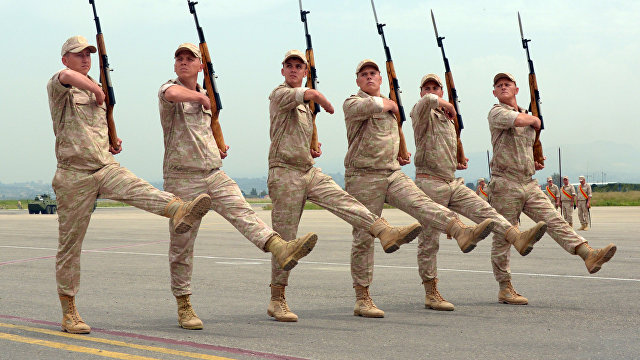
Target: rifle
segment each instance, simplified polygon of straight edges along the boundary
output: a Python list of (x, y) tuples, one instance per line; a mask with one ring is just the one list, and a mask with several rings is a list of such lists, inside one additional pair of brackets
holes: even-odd
[(221, 153), (226, 154), (227, 150), (219, 121), (219, 114), (222, 107), (220, 97), (216, 85), (215, 78), (217, 77), (214, 72), (209, 52), (202, 28), (199, 23), (195, 7), (198, 2), (189, 0), (187, 0), (190, 12), (194, 17), (195, 22), (199, 38), (199, 46), (202, 58), (202, 61), (205, 65), (203, 70), (204, 76), (203, 86), (205, 89), (211, 103), (212, 114), (211, 121), (211, 127), (214, 138)]
[[(299, 0), (301, 21), (302, 21), (304, 25), (306, 42), (307, 47), (305, 53), (308, 65), (306, 87), (313, 89), (317, 89), (317, 83), (318, 83), (314, 57), (311, 39), (308, 29), (307, 17), (305, 16), (311, 12), (303, 10), (302, 5), (302, 0)], [(316, 124), (316, 116), (320, 111), (320, 106), (311, 100), (309, 103), (309, 107), (312, 112), (313, 131), (310, 148), (316, 152), (320, 151), (318, 144), (318, 134)]]
[(466, 165), (467, 163), (463, 147), (460, 136), (461, 132), (464, 127), (458, 105), (459, 101), (453, 80), (452, 73), (450, 68), (448, 59), (445, 54), (444, 46), (442, 41), (446, 37), (440, 37), (437, 28), (433, 12), (431, 9), (431, 17), (438, 46), (440, 47), (445, 67), (445, 79), (449, 102), (453, 105), (457, 115), (457, 121), (454, 122), (457, 138), (457, 162), (460, 164)]
[[(491, 178), (491, 170), (490, 163), (489, 150), (487, 150), (487, 159), (489, 174), (489, 179), (492, 179)], [(488, 180), (490, 181), (492, 180), (490, 180)]]
[(120, 150), (115, 124), (113, 117), (113, 109), (116, 102), (114, 92), (111, 81), (110, 74), (112, 70), (109, 66), (104, 39), (96, 9), (94, 0), (89, 0), (89, 3), (92, 5), (97, 32), (96, 39), (98, 51), (100, 67), (100, 80), (103, 91), (105, 94), (106, 117), (109, 141), (112, 148), (116, 151)]
[(406, 119), (403, 106), (401, 102), (400, 95), (399, 83), (395, 73), (395, 70), (391, 56), (389, 47), (387, 46), (383, 28), (387, 24), (380, 24), (378, 20), (373, 0), (371, 0), (371, 3), (378, 32), (381, 36), (386, 57), (386, 67), (390, 90), (389, 98), (397, 104), (398, 108), (397, 120), (398, 124), (399, 140), (400, 140), (398, 156), (403, 159), (408, 160), (410, 156), (408, 152), (405, 138), (402, 129), (402, 124)]
[(530, 57), (528, 43), (532, 40), (524, 38), (521, 20), (519, 12), (518, 13), (518, 19), (522, 43), (524, 50), (525, 48), (529, 70), (530, 104), (530, 110), (532, 115), (540, 119), (540, 129), (536, 130), (536, 134), (533, 146), (533, 151), (534, 161), (544, 165), (544, 156), (542, 151), (542, 147), (540, 139), (540, 132), (544, 129), (544, 125), (540, 107), (541, 102), (535, 73), (533, 63)]
[[(558, 151), (559, 166), (559, 170), (560, 184), (558, 185), (562, 186), (562, 180), (561, 163), (561, 151), (559, 146)], [(562, 203), (561, 205), (560, 203), (560, 210), (562, 216), (563, 214)]]

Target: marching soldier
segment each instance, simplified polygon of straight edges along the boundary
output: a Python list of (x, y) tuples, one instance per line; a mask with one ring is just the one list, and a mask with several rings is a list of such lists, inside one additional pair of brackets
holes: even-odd
[[(487, 218), (478, 225), (469, 227), (465, 226), (452, 211), (434, 202), (419, 189), (413, 181), (400, 170), (400, 165), (409, 163), (409, 159), (399, 158), (399, 135), (398, 124), (395, 116), (398, 112), (398, 107), (395, 102), (381, 95), (380, 90), (382, 79), (378, 66), (374, 61), (367, 59), (360, 62), (356, 68), (356, 83), (359, 88), (358, 93), (349, 97), (343, 104), (348, 140), (348, 150), (344, 160), (346, 190), (377, 215), (381, 214), (385, 202), (416, 218), (425, 229), (429, 227), (453, 236), (463, 252), (471, 251), (479, 241), (488, 235), (495, 225), (494, 221)], [(368, 289), (373, 279), (373, 268), (374, 252), (372, 235), (354, 227), (351, 260), (351, 269), (356, 296), (354, 315), (369, 317), (383, 317), (385, 313), (373, 303)], [(428, 286), (435, 285), (435, 281), (431, 281)]]
[(488, 190), (486, 187), (485, 179), (480, 177), (477, 181), (476, 191), (476, 195), (477, 195), (482, 199), (488, 202), (489, 200)]
[[(397, 250), (399, 246), (413, 240), (421, 230), (421, 225), (416, 223), (405, 227), (391, 227), (379, 214), (374, 214), (335, 183), (331, 177), (322, 173), (320, 169), (315, 167), (313, 158), (321, 155), (321, 151), (317, 152), (310, 147), (313, 128), (312, 115), (308, 103), (313, 101), (331, 114), (335, 111), (333, 106), (318, 90), (302, 87), (302, 82), (307, 73), (307, 61), (305, 55), (297, 50), (290, 50), (285, 55), (282, 65), (281, 73), (285, 79), (284, 83), (275, 88), (270, 95), (270, 138), (268, 187), (273, 206), (272, 215), (273, 226), (286, 240), (295, 238), (305, 202), (308, 200), (328, 210), (352, 225), (356, 229), (373, 237), (379, 238), (385, 252), (389, 253)], [(285, 299), (285, 288), (288, 284), (289, 271), (277, 262), (272, 260), (271, 297), (267, 312), (278, 321), (293, 322), (298, 320), (297, 315), (290, 310)]]
[[(456, 112), (454, 106), (442, 98), (443, 94), (442, 82), (436, 74), (426, 74), (421, 81), (420, 92), (421, 98), (411, 111), (412, 124), (415, 136), (416, 152), (416, 185), (432, 200), (476, 222), (490, 219), (495, 222), (494, 232), (503, 236), (524, 256), (530, 252), (534, 244), (544, 235), (547, 225), (541, 221), (533, 228), (522, 233), (493, 208), (478, 193), (486, 195), (483, 189), (485, 182), (483, 178), (479, 179), (476, 194), (464, 184), (464, 178), (455, 178), (455, 170), (465, 170), (468, 166), (457, 162), (457, 138), (455, 126)], [(454, 305), (444, 299), (437, 289), (437, 263), (436, 254), (439, 248), (439, 236), (440, 232), (430, 227), (425, 227), (418, 240), (418, 270), (426, 291), (425, 307), (437, 310), (454, 310)]]
[(592, 193), (591, 187), (586, 181), (584, 176), (579, 176), (579, 180), (580, 184), (578, 188), (580, 193), (576, 196), (577, 198), (578, 216), (582, 227), (578, 230), (585, 230), (585, 231), (589, 229), (589, 221)]
[(57, 288), (63, 312), (62, 330), (71, 333), (89, 333), (91, 329), (81, 318), (75, 306), (75, 296), (79, 290), (81, 246), (89, 223), (95, 200), (99, 197), (116, 200), (171, 219), (173, 231), (183, 233), (207, 213), (211, 202), (207, 194), (194, 194), (192, 201), (185, 202), (171, 193), (158, 190), (120, 165), (112, 156), (123, 150), (120, 145), (117, 150), (110, 146), (106, 121), (105, 95), (101, 86), (87, 74), (91, 68), (91, 54), (96, 52), (96, 47), (90, 45), (83, 36), (73, 36), (64, 43), (61, 50), (62, 62), (66, 68), (55, 73), (47, 84), (48, 97), (56, 143), (57, 170), (53, 179), (52, 186), (56, 194), (59, 225), (59, 242), (56, 257), (56, 272)]
[[(294, 267), (299, 259), (307, 255), (313, 248), (317, 240), (317, 235), (310, 233), (301, 238), (286, 242), (272, 229), (261, 220), (246, 201), (237, 185), (221, 168), (226, 153), (218, 149), (211, 127), (212, 115), (210, 98), (197, 82), (198, 74), (203, 70), (202, 55), (198, 47), (190, 42), (179, 45), (174, 54), (174, 71), (178, 77), (163, 84), (158, 93), (161, 122), (164, 133), (165, 154), (163, 167), (164, 177), (164, 188), (186, 199), (194, 198), (198, 193), (206, 193), (212, 198), (212, 208), (227, 220), (250, 241), (264, 252), (271, 252), (274, 259), (280, 266), (289, 270)], [(194, 244), (201, 221), (196, 221), (190, 231), (182, 234), (176, 233), (170, 225), (170, 244), (169, 255), (171, 278), (171, 288), (177, 302), (178, 310), (178, 322), (181, 327), (187, 329), (203, 329), (203, 324), (193, 309), (190, 302)]]
[(573, 185), (570, 185), (568, 176), (563, 176), (563, 185), (561, 189), (561, 199), (563, 216), (565, 221), (572, 227), (573, 217), (573, 211), (576, 207), (575, 197), (576, 193)]
[(553, 180), (552, 177), (548, 177), (547, 180), (546, 190), (546, 194), (551, 202), (555, 207), (557, 210), (560, 205), (560, 191), (557, 185), (553, 184)]
[[(534, 161), (533, 154), (533, 145), (537, 130), (541, 125), (540, 119), (530, 115), (516, 104), (516, 96), (519, 90), (513, 76), (507, 73), (498, 73), (493, 80), (493, 95), (500, 101), (490, 109), (488, 117), (494, 154), (491, 162), (492, 178), (490, 185), (492, 206), (515, 226), (521, 211), (535, 221), (545, 221), (548, 226), (547, 232), (565, 251), (579, 256), (583, 259), (588, 272), (592, 274), (600, 270), (602, 266), (615, 255), (616, 245), (610, 244), (600, 249), (592, 249), (584, 238), (577, 234), (567, 222), (563, 220), (548, 200), (532, 176), (536, 170), (543, 169), (543, 165)], [(509, 260), (510, 245), (501, 235), (494, 235), (492, 252), (493, 258), (494, 274), (498, 274), (495, 279), (500, 283), (501, 292), (511, 292), (511, 299), (519, 301), (500, 301), (511, 304), (527, 304), (528, 300), (516, 292), (511, 283)]]

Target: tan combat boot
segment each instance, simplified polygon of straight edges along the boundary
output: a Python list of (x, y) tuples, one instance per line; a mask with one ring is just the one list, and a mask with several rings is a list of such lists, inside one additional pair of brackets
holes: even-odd
[(299, 260), (309, 254), (314, 247), (317, 241), (317, 235), (313, 233), (309, 233), (304, 236), (288, 242), (284, 240), (277, 234), (271, 237), (267, 242), (265, 246), (265, 250), (273, 254), (281, 268), (288, 271), (294, 268), (297, 264)]
[(90, 326), (85, 323), (80, 316), (76, 308), (74, 298), (75, 297), (63, 295), (59, 295), (59, 297), (61, 304), (63, 315), (61, 326), (61, 330), (67, 332), (74, 334), (88, 334), (91, 330)]
[(192, 307), (190, 300), (190, 295), (183, 295), (176, 297), (178, 309), (178, 321), (180, 326), (185, 329), (192, 330), (199, 330), (203, 329), (203, 323), (198, 317)]
[(446, 234), (452, 235), (456, 240), (463, 253), (467, 253), (473, 250), (478, 242), (488, 236), (495, 226), (495, 222), (491, 219), (487, 219), (474, 226), (466, 226), (458, 219), (454, 219), (446, 226)]
[(381, 244), (385, 253), (391, 253), (397, 250), (402, 245), (410, 242), (417, 237), (422, 229), (422, 227), (419, 223), (415, 223), (408, 226), (400, 227), (391, 227), (387, 221), (383, 218), (378, 218), (371, 226), (369, 230), (370, 234), (380, 239)]
[(598, 272), (601, 268), (603, 264), (610, 260), (614, 255), (617, 249), (616, 245), (612, 243), (603, 248), (598, 249), (594, 249), (589, 246), (587, 241), (576, 248), (576, 254), (580, 256), (584, 261), (588, 271), (591, 274)]
[(374, 318), (384, 318), (384, 312), (375, 305), (370, 296), (369, 292), (369, 288), (364, 286), (356, 285), (355, 287), (356, 297), (356, 301), (354, 309), (354, 315), (359, 316)]
[(516, 292), (512, 285), (510, 281), (500, 282), (500, 290), (498, 295), (498, 299), (500, 303), (510, 304), (515, 305), (527, 305), (529, 300)]
[(192, 201), (185, 202), (178, 198), (175, 198), (166, 205), (164, 212), (164, 216), (170, 218), (172, 222), (174, 232), (177, 234), (183, 234), (190, 230), (194, 222), (201, 219), (209, 210), (211, 206), (211, 200), (208, 194), (201, 194)]
[(298, 316), (290, 310), (286, 301), (285, 294), (285, 287), (271, 284), (271, 297), (267, 312), (269, 316), (274, 317), (277, 321), (286, 322), (297, 322)]
[(425, 303), (425, 308), (430, 308), (435, 310), (444, 311), (454, 311), (454, 305), (443, 298), (437, 288), (438, 278), (433, 279), (428, 281), (423, 281), (424, 287), (426, 292)]
[(520, 232), (517, 226), (513, 226), (508, 229), (505, 234), (506, 240), (515, 247), (518, 252), (523, 256), (525, 256), (531, 252), (535, 243), (543, 236), (547, 228), (547, 224), (541, 220), (532, 228), (524, 232)]
[(583, 229), (584, 231), (588, 231), (589, 229), (589, 228), (588, 224), (585, 224)]

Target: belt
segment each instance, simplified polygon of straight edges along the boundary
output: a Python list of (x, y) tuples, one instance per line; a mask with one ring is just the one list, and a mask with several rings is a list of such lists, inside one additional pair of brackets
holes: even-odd
[(423, 178), (427, 179), (443, 181), (444, 182), (449, 183), (451, 180), (444, 179), (444, 178), (432, 175), (426, 174), (416, 174), (416, 178)]

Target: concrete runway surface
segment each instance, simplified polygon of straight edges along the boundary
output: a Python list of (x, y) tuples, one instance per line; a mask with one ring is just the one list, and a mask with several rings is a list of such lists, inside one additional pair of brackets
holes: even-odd
[[(192, 304), (205, 325), (204, 331), (187, 331), (177, 325), (176, 304), (169, 287), (168, 246), (168, 220), (134, 208), (96, 209), (83, 245), (81, 287), (76, 300), (81, 316), (94, 329), (90, 335), (69, 335), (59, 331), (60, 307), (56, 291), (54, 268), (57, 239), (57, 215), (28, 215), (26, 211), (0, 210), (0, 359), (188, 359), (510, 359), (638, 359), (640, 351), (640, 207), (601, 207), (592, 209), (593, 229), (582, 233), (594, 248), (614, 241), (619, 248), (614, 258), (596, 274), (589, 276), (581, 259), (565, 252), (546, 234), (526, 258), (512, 251), (511, 267), (515, 289), (530, 300), (527, 306), (504, 305), (497, 302), (498, 287), (492, 275), (490, 261), (491, 236), (469, 254), (462, 254), (453, 240), (440, 236), (439, 287), (443, 296), (457, 307), (452, 313), (424, 309), (424, 291), (417, 273), (416, 256), (417, 240), (387, 255), (376, 242), (376, 265), (371, 292), (375, 303), (387, 313), (383, 319), (367, 319), (353, 316), (354, 293), (350, 273), (351, 226), (326, 211), (310, 210), (303, 214), (299, 234), (315, 230), (320, 238), (315, 250), (293, 270), (287, 290), (288, 305), (301, 319), (296, 323), (278, 323), (265, 314), (269, 298), (270, 257), (251, 244), (220, 216), (211, 211), (205, 218), (196, 241)], [(408, 224), (414, 219), (396, 209), (384, 211), (384, 216), (393, 224)], [(270, 224), (270, 211), (258, 210), (258, 214)], [(521, 224), (526, 229), (534, 223), (523, 215)]]

